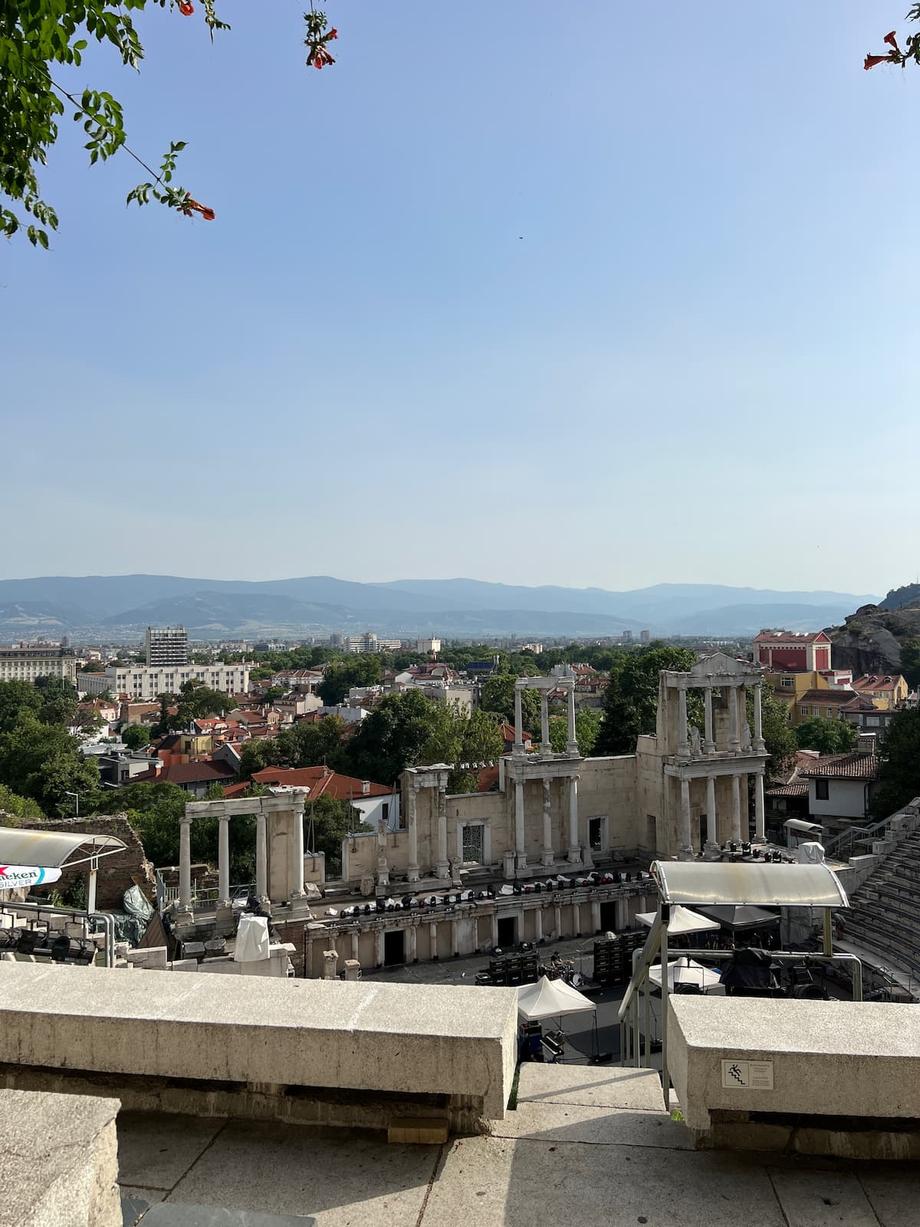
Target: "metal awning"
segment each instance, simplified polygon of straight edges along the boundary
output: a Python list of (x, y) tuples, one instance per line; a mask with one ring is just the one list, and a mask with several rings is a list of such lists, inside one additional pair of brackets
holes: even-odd
[(847, 896), (836, 874), (826, 864), (799, 864), (656, 861), (651, 866), (651, 873), (657, 884), (662, 902), (671, 904), (706, 905), (735, 905), (746, 904), (769, 907), (849, 907)]
[(819, 833), (824, 829), (818, 824), (795, 818), (784, 821), (783, 825), (788, 831), (801, 832), (811, 834)]
[[(15, 865), (33, 865), (47, 868), (78, 865), (98, 857), (110, 855), (126, 848), (124, 841), (114, 836), (83, 832), (67, 833), (57, 831), (31, 830), (18, 828), (0, 827), (0, 863)], [(75, 855), (83, 849), (83, 856)]]

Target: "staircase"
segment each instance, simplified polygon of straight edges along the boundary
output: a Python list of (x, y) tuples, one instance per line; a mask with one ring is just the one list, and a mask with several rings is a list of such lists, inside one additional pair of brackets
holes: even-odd
[(907, 825), (895, 844), (851, 898), (851, 910), (842, 914), (844, 930), (842, 941), (843, 945), (850, 943), (877, 957), (881, 966), (892, 966), (920, 978), (920, 830), (915, 820)]

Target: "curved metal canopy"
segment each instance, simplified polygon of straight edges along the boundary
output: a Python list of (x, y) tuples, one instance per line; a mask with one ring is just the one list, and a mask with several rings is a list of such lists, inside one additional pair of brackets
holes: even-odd
[[(77, 865), (98, 857), (110, 855), (125, 848), (124, 841), (114, 836), (79, 832), (70, 833), (7, 827), (0, 827), (0, 863), (15, 865), (34, 865), (47, 868)], [(73, 855), (82, 849), (85, 854), (79, 858)]]
[(656, 861), (651, 866), (651, 873), (658, 886), (662, 903), (704, 905), (752, 905), (766, 907), (849, 907), (847, 896), (836, 874), (826, 864), (798, 864)]

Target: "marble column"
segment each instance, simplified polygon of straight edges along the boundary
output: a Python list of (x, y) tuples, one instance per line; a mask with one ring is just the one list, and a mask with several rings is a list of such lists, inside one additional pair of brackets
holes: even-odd
[(555, 903), (554, 908), (554, 917), (555, 927), (554, 940), (558, 941), (561, 937), (562, 931), (561, 905)]
[(706, 796), (708, 827), (708, 840), (715, 843), (719, 843), (718, 822), (716, 808), (716, 782), (714, 776), (708, 776), (706, 782)]
[(739, 773), (733, 773), (732, 778), (732, 839), (737, 841), (742, 839), (741, 828), (741, 778)]
[(383, 967), (385, 960), (385, 930), (381, 928), (375, 933), (376, 957), (376, 966)]
[(513, 746), (513, 753), (519, 755), (524, 753), (523, 734), (522, 699), (522, 690), (515, 685), (514, 696), (515, 728), (515, 738)]
[(542, 907), (538, 907), (533, 911), (534, 923), (534, 943), (542, 942), (543, 938), (543, 912)]
[(266, 815), (259, 812), (256, 816), (256, 894), (258, 898), (263, 899), (267, 897), (267, 840)]
[(432, 921), (429, 924), (430, 958), (433, 960), (438, 960), (437, 923)]
[(730, 738), (729, 749), (737, 753), (740, 749), (740, 736), (741, 722), (739, 708), (739, 696), (742, 692), (742, 688), (738, 686), (732, 686), (729, 690), (730, 701), (729, 705), (730, 725)]
[(417, 926), (413, 924), (408, 928), (407, 947), (407, 960), (413, 963), (417, 962)]
[(690, 784), (689, 779), (681, 778), (680, 783), (680, 846), (679, 855), (685, 858), (692, 857), (693, 853), (691, 826)]
[(542, 855), (542, 862), (544, 866), (551, 866), (554, 862), (554, 855), (552, 843), (551, 791), (551, 785), (549, 779), (543, 779), (542, 784), (543, 848)]
[(591, 922), (595, 933), (601, 932), (601, 907), (600, 902), (595, 900), (591, 902)]
[(304, 965), (306, 978), (313, 978), (314, 974), (313, 969), (314, 939), (311, 937), (306, 937), (304, 947)]
[(290, 854), (291, 859), (290, 870), (290, 895), (292, 900), (305, 897), (304, 882), (304, 802), (305, 792), (299, 796), (295, 795), (291, 813), (292, 826), (291, 831)]
[(579, 754), (576, 732), (575, 684), (573, 679), (567, 690), (567, 752), (571, 755)]
[(356, 929), (350, 933), (351, 953), (351, 959), (359, 961), (359, 931)]
[(218, 843), (218, 869), (219, 873), (218, 906), (223, 907), (230, 907), (230, 865), (229, 832), (230, 817), (222, 815), (219, 818)]
[(420, 873), (418, 859), (418, 842), (417, 809), (418, 790), (414, 782), (410, 780), (407, 790), (407, 816), (408, 850), (409, 861), (407, 874), (409, 882), (417, 882), (420, 878)]
[(759, 841), (765, 841), (765, 810), (764, 777), (763, 771), (758, 771), (755, 776), (755, 838)]
[(498, 919), (497, 912), (493, 910), (491, 917), (492, 948), (498, 947)]
[(753, 748), (756, 753), (763, 753), (765, 750), (765, 742), (763, 737), (762, 718), (762, 683), (757, 683), (754, 687), (754, 699), (753, 703), (754, 711), (754, 737)]
[(707, 754), (713, 754), (716, 748), (714, 736), (713, 703), (713, 687), (708, 685), (704, 691), (704, 707), (705, 717), (703, 750)]
[(568, 858), (569, 863), (579, 863), (581, 857), (579, 835), (578, 804), (578, 776), (572, 776), (569, 781), (569, 835)]
[(617, 932), (623, 931), (629, 928), (629, 912), (628, 899), (624, 898), (616, 899), (615, 906), (615, 924)]
[(459, 954), (459, 921), (455, 918), (451, 920), (451, 932), (452, 956), (456, 958)]
[(548, 697), (546, 691), (541, 691), (540, 696), (541, 718), (541, 754), (545, 755), (553, 753), (550, 739), (549, 720), (549, 710)]
[(515, 836), (516, 870), (526, 869), (526, 857), (524, 799), (524, 780), (515, 780)]
[(677, 751), (678, 755), (686, 757), (690, 755), (689, 731), (687, 705), (687, 686), (682, 684), (678, 688), (678, 744)]
[(180, 819), (179, 878), (179, 906), (181, 911), (186, 912), (191, 911), (192, 901), (191, 876), (191, 852), (190, 841), (191, 817), (183, 814)]
[(441, 879), (447, 879), (451, 873), (448, 858), (447, 821), (446, 783), (439, 783), (438, 790), (438, 858), (436, 868), (437, 877)]

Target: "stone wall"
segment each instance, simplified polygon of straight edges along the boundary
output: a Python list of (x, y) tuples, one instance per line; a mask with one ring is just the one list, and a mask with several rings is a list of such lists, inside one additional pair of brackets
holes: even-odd
[[(100, 858), (97, 878), (97, 906), (102, 910), (120, 910), (125, 892), (133, 885), (139, 885), (150, 901), (154, 900), (154, 873), (152, 864), (148, 861), (138, 834), (124, 815), (94, 815), (87, 817), (40, 822), (34, 820), (18, 822), (20, 828), (33, 830), (52, 829), (59, 832), (111, 835), (121, 839), (126, 845), (125, 850)], [(64, 889), (79, 880), (85, 882), (88, 871), (87, 864), (70, 869), (65, 868), (57, 889)]]

